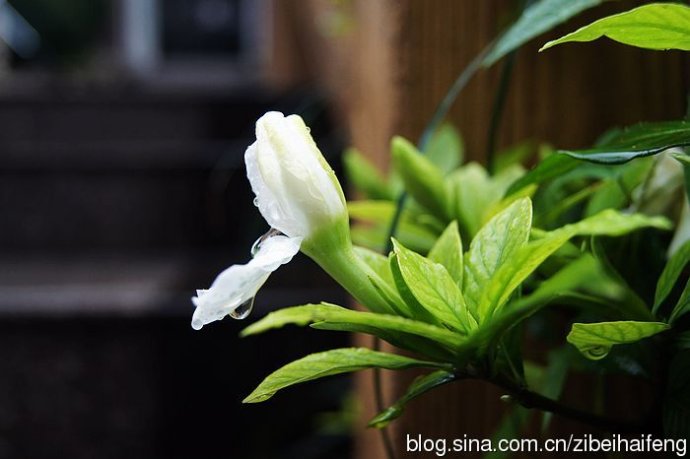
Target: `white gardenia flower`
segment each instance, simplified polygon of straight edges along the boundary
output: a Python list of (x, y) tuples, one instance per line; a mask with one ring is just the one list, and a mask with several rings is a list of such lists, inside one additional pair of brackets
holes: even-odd
[(333, 171), (327, 163), (313, 140), (302, 118), (296, 115), (285, 116), (278, 112), (268, 112), (256, 122), (256, 141), (246, 150), (245, 157), (248, 178), (256, 197), (256, 203), (262, 215), (270, 226), (289, 236), (308, 238), (316, 229), (346, 216), (346, 202), (340, 185)]
[[(265, 220), (275, 231), (261, 243), (253, 259), (246, 264), (231, 266), (219, 275), (208, 290), (199, 290), (192, 300), (196, 307), (192, 321), (192, 327), (198, 330), (204, 325), (229, 315), (241, 318), (237, 311), (244, 309), (244, 304), (252, 299), (271, 273), (281, 265), (289, 262), (300, 249), (302, 242), (307, 240), (319, 247), (333, 248), (349, 240), (346, 205), (342, 190), (334, 173), (321, 154), (302, 119), (298, 115), (285, 116), (278, 112), (268, 112), (256, 122), (256, 141), (246, 149), (245, 158), (248, 179), (256, 197), (255, 202)], [(310, 239), (318, 230), (323, 230), (321, 238)]]
[(197, 296), (191, 299), (196, 307), (192, 320), (192, 327), (198, 330), (208, 323), (222, 319), (227, 315), (233, 314), (236, 310), (249, 301), (252, 301), (257, 292), (269, 277), (270, 273), (274, 271), (281, 265), (290, 261), (299, 250), (302, 238), (298, 237), (291, 238), (284, 235), (277, 234), (268, 237), (261, 242), (255, 255), (247, 264), (241, 264), (233, 265), (219, 274), (208, 290), (197, 290)]

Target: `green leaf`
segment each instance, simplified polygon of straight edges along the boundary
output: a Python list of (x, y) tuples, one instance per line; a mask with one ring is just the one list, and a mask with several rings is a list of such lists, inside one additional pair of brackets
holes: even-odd
[(686, 241), (676, 252), (667, 263), (658, 280), (655, 295), (653, 311), (655, 315), (663, 302), (671, 292), (679, 277), (690, 260), (690, 241)]
[(669, 323), (674, 323), (678, 319), (685, 314), (690, 311), (690, 279), (689, 279), (678, 301), (671, 314), (669, 319)]
[(501, 151), (496, 155), (495, 162), (495, 171), (500, 172), (516, 164), (524, 164), (536, 153), (536, 145), (531, 141), (525, 141)]
[(656, 3), (642, 6), (629, 11), (607, 17), (594, 22), (556, 40), (550, 41), (543, 46), (540, 51), (567, 42), (589, 42), (604, 36), (621, 43), (642, 48), (657, 50), (674, 49), (690, 51), (690, 8), (682, 4), (670, 3)]
[(576, 223), (564, 226), (562, 229), (568, 231), (573, 231), (575, 234), (583, 236), (620, 236), (642, 228), (654, 228), (662, 230), (670, 230), (673, 226), (669, 220), (663, 217), (652, 217), (641, 214), (627, 214), (611, 209), (607, 209), (593, 216), (587, 218)]
[(486, 314), (486, 304), (481, 304), (483, 292), (499, 268), (506, 262), (510, 262), (520, 248), (527, 243), (531, 227), (532, 211), (531, 201), (527, 198), (522, 198), (492, 218), (477, 234), (471, 243), (465, 261), (465, 271), (463, 281), (463, 291), (468, 305), (481, 323)]
[[(416, 251), (424, 253), (428, 252), (435, 242), (438, 235), (425, 228), (407, 221), (400, 221), (396, 235), (406, 246)], [(370, 226), (364, 225), (356, 225), (351, 230), (352, 239), (355, 244), (365, 246), (371, 249), (379, 251), (383, 251), (388, 235), (390, 223), (376, 222)]]
[(343, 348), (312, 354), (288, 364), (277, 370), (264, 379), (254, 391), (244, 399), (242, 403), (256, 403), (265, 401), (272, 397), (278, 390), (300, 383), (328, 376), (361, 370), (369, 368), (380, 368), (394, 370), (398, 370), (418, 367), (443, 368), (448, 366), (438, 363), (418, 360), (393, 354), (373, 351), (365, 348)]
[(428, 255), (429, 260), (443, 265), (451, 276), (459, 286), (462, 286), (463, 266), (463, 249), (457, 224), (454, 220), (444, 231), (434, 245)]
[(362, 192), (368, 199), (385, 199), (390, 200), (394, 199), (394, 195), (390, 187), (383, 176), (360, 152), (353, 148), (348, 148), (343, 155), (343, 161), (345, 172), (349, 182), (353, 185), (356, 190)]
[(458, 131), (451, 124), (443, 124), (431, 138), (425, 152), (427, 157), (443, 174), (447, 174), (457, 168), (462, 161), (464, 154), (464, 148), (463, 141)]
[(479, 164), (472, 162), (460, 168), (449, 175), (447, 179), (450, 203), (451, 216), (459, 221), (461, 228), (465, 230), (464, 235), (472, 236), (478, 232), (482, 225), (482, 215), (492, 203), (499, 200), (501, 196), (495, 196), (491, 184), (490, 178), (485, 168)]
[(391, 272), (388, 257), (367, 248), (357, 246), (353, 246), (353, 250), (358, 258), (365, 262), (367, 266), (386, 282), (391, 285), (394, 285), (393, 277)]
[(447, 214), (447, 197), (442, 173), (438, 168), (420, 153), (413, 144), (401, 137), (394, 137), (392, 143), (392, 153), (393, 165), (405, 184), (405, 188), (416, 201), (440, 218), (445, 218)]
[(559, 150), (558, 154), (563, 154), (573, 158), (600, 164), (622, 164), (637, 158), (654, 155), (671, 148), (690, 145), (690, 124), (686, 121), (668, 121), (670, 122), (642, 123), (625, 128), (610, 137), (606, 142), (595, 148), (575, 151)]
[(485, 67), (489, 67), (504, 56), (539, 35), (585, 10), (601, 3), (601, 0), (542, 0), (534, 2), (525, 10), (520, 18), (501, 36), (482, 62)]
[(573, 324), (571, 331), (567, 337), (568, 342), (572, 344), (584, 355), (589, 359), (596, 360), (604, 358), (609, 352), (613, 345), (632, 343), (662, 332), (670, 328), (668, 324), (659, 322), (617, 321), (618, 322), (578, 323)]
[(410, 386), (406, 392), (397, 402), (380, 413), (370, 420), (368, 424), (369, 427), (382, 428), (386, 427), (389, 423), (403, 414), (405, 407), (407, 403), (432, 389), (456, 380), (455, 375), (451, 372), (444, 370), (439, 370), (417, 378)]
[(484, 286), (480, 299), (479, 308), (484, 317), (488, 318), (496, 314), (508, 301), (512, 294), (522, 282), (537, 269), (539, 265), (563, 245), (575, 233), (566, 231), (556, 231), (541, 239), (532, 241), (513, 252), (510, 260), (500, 266)]
[(555, 299), (569, 294), (573, 290), (598, 278), (600, 274), (596, 260), (589, 255), (585, 255), (568, 264), (554, 275), (540, 283), (539, 287), (531, 294), (512, 302), (491, 320), (484, 329), (485, 336), (480, 338), (485, 346), (494, 341), (507, 330), (524, 320)]
[(540, 184), (563, 175), (579, 166), (580, 162), (575, 159), (565, 155), (552, 154), (540, 162), (531, 170), (511, 184), (504, 195), (509, 196), (532, 184)]
[[(293, 324), (302, 326), (312, 323), (335, 323), (339, 324), (346, 323), (370, 327), (394, 333), (414, 335), (424, 337), (437, 342), (450, 349), (457, 348), (462, 342), (461, 336), (446, 329), (429, 324), (397, 316), (352, 310), (335, 305), (325, 303), (323, 304), (312, 304), (280, 309), (271, 313), (243, 330), (240, 336), (247, 336), (262, 333), (268, 330), (282, 327), (289, 324)], [(369, 332), (363, 329), (361, 333), (377, 334)]]
[(685, 186), (686, 196), (690, 201), (690, 157), (686, 154), (679, 154), (677, 153), (672, 156), (681, 163), (683, 167), (684, 172)]
[(440, 322), (459, 331), (466, 333), (476, 327), (476, 322), (470, 315), (461, 292), (459, 288), (444, 266), (434, 262), (420, 255), (405, 248), (398, 241), (394, 240), (394, 262), (398, 269), (407, 288), (421, 306)]

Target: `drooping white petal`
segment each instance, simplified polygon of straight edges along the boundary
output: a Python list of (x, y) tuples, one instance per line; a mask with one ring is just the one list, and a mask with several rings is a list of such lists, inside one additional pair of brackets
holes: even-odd
[(192, 300), (196, 307), (192, 320), (192, 327), (197, 330), (209, 323), (221, 319), (255, 296), (258, 290), (265, 282), (271, 273), (281, 265), (289, 262), (299, 250), (302, 239), (301, 237), (289, 237), (282, 235), (275, 235), (263, 241), (253, 259), (246, 264), (233, 265), (219, 274), (208, 290), (197, 290), (197, 297), (193, 297)]

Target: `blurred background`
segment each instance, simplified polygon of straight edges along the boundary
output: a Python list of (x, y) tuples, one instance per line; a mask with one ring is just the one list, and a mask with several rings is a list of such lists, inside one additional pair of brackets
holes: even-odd
[[(268, 109), (301, 114), (331, 165), (340, 173), (340, 151), (352, 143), (382, 169), (388, 167), (388, 145), (394, 133), (416, 140), (440, 101), (461, 70), (520, 13), (520, 0), (0, 0), (0, 458), (153, 458), (372, 459), (385, 457), (377, 432), (362, 428), (375, 412), (370, 375), (334, 378), (292, 388), (263, 404), (244, 406), (240, 402), (267, 373), (307, 353), (352, 344), (348, 335), (291, 328), (241, 340), (236, 336), (245, 325), (275, 308), (323, 300), (345, 304), (348, 298), (309, 260), (301, 256), (274, 274), (259, 294), (250, 321), (223, 320), (195, 332), (190, 327), (194, 289), (208, 287), (218, 272), (231, 264), (248, 261), (250, 244), (269, 229), (256, 210), (244, 172), (243, 153), (254, 138), (254, 121)], [(522, 48), (516, 57), (496, 145), (499, 149), (526, 139), (550, 142), (561, 148), (587, 147), (606, 129), (642, 121), (678, 118), (684, 114), (689, 68), (680, 53), (651, 53), (603, 41), (594, 46), (563, 46), (538, 55), (539, 45), (600, 17), (630, 7), (630, 2), (606, 2)], [(490, 437), (504, 410), (496, 389), (469, 381), (444, 387), (409, 407), (407, 415), (390, 427), (400, 452), (407, 431), (438, 438)], [(466, 160), (482, 160), (489, 148), (487, 133), (501, 70), (499, 65), (479, 73), (459, 98), (448, 116), (464, 136)], [(385, 399), (394, 401), (415, 375), (384, 375)], [(581, 385), (572, 398), (589, 398), (587, 385)]]
[[(302, 58), (288, 56), (294, 28), (282, 26), (280, 7), (267, 0), (11, 0), (0, 4), (0, 458), (216, 458), (284, 458), (345, 457), (350, 443), (337, 414), (348, 393), (348, 379), (336, 378), (324, 385), (300, 388), (270, 404), (244, 406), (240, 402), (265, 375), (291, 360), (326, 347), (346, 345), (349, 337), (337, 334), (276, 332), (257, 339), (239, 340), (237, 334), (248, 322), (223, 321), (194, 332), (190, 326), (194, 289), (208, 287), (217, 273), (231, 264), (248, 261), (251, 243), (269, 229), (256, 210), (244, 172), (243, 153), (254, 137), (254, 121), (269, 108), (303, 115), (330, 162), (337, 166), (343, 140), (319, 86), (312, 84)], [(343, 293), (305, 257), (276, 273), (258, 296), (252, 321), (272, 308), (325, 299), (343, 304)]]

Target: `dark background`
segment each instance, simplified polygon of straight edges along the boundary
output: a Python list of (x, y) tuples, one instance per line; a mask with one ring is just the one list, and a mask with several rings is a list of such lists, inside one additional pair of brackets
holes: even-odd
[[(294, 458), (339, 457), (348, 453), (350, 439), (336, 415), (348, 392), (348, 379), (338, 378), (293, 389), (259, 405), (241, 405), (241, 401), (269, 372), (294, 359), (323, 348), (348, 345), (348, 336), (293, 328), (241, 340), (237, 336), (240, 329), (274, 308), (321, 300), (344, 303), (344, 294), (309, 260), (301, 255), (273, 275), (258, 297), (254, 313), (244, 323), (227, 319), (196, 332), (190, 328), (194, 290), (208, 287), (217, 273), (231, 264), (247, 262), (251, 243), (268, 229), (255, 208), (244, 172), (243, 153), (253, 139), (254, 120), (270, 108), (303, 115), (331, 164), (337, 167), (342, 141), (329, 120), (328, 109), (314, 90), (270, 91), (259, 78), (257, 34), (269, 26), (255, 9), (259, 2), (233, 0), (141, 1), (111, 0), (15, 0), (0, 8), (0, 15), (31, 25), (2, 42), (0, 71), (0, 458)], [(156, 32), (142, 38), (155, 24)]]

